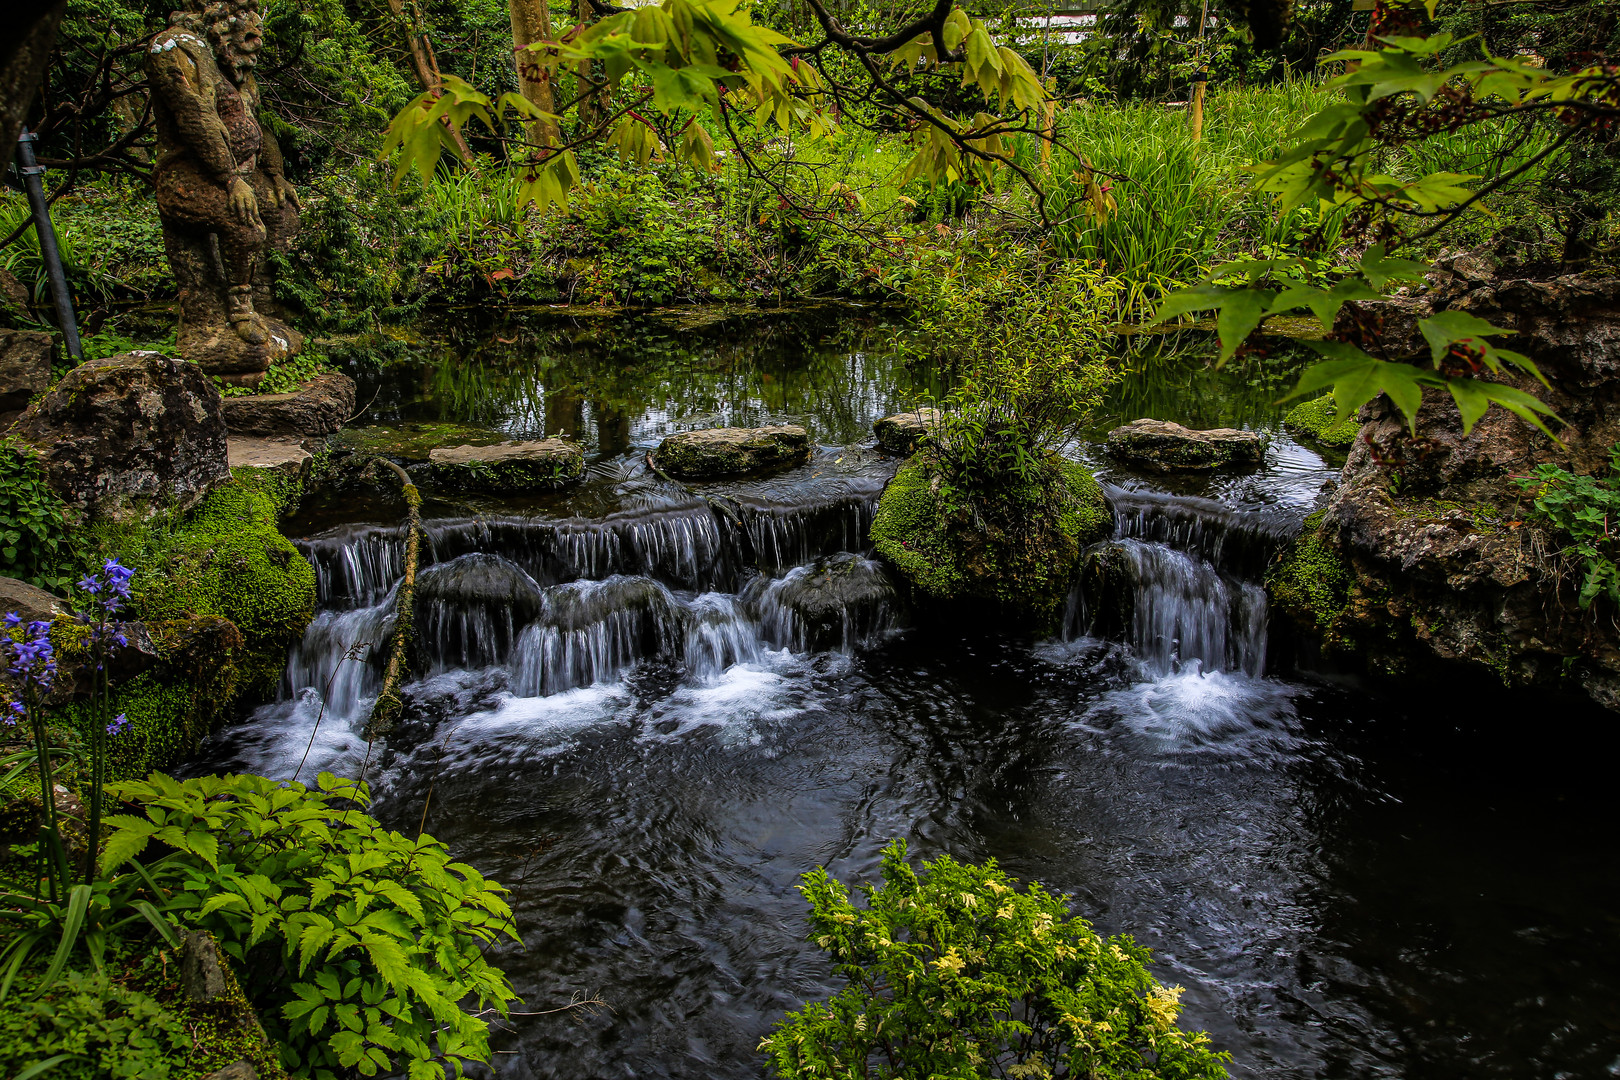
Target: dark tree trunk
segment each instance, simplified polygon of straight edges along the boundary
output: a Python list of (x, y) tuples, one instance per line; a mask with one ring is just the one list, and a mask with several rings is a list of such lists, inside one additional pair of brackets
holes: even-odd
[(66, 0), (23, 0), (13, 5), (4, 5), (5, 10), (0, 15), (0, 174), (4, 173), (12, 161), (18, 135), (41, 84), (66, 6)]

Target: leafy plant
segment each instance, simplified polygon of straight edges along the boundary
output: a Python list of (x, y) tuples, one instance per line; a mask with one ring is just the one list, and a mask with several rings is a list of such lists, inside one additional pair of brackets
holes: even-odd
[(215, 377), (222, 396), (248, 396), (258, 394), (280, 394), (296, 392), (303, 384), (318, 375), (333, 370), (324, 354), (308, 353), (281, 360), (271, 365), (258, 385), (254, 387), (232, 386)]
[(47, 484), (33, 448), (13, 441), (0, 441), (0, 573), (48, 589), (60, 589), (69, 579), (68, 565), (71, 561), (71, 539), (64, 506)]
[(30, 1080), (37, 1076), (57, 1080), (180, 1080), (186, 1077), (186, 1057), (195, 1042), (180, 1020), (147, 994), (118, 985), (103, 973), (69, 972), (37, 998), (32, 996), (9, 1005), (0, 1042), (0, 1073), (18, 1080)]
[[(413, 1080), (444, 1077), (444, 1063), (489, 1060), (487, 1011), (505, 1015), (515, 995), (504, 975), (486, 960), (482, 949), (503, 934), (516, 938), (503, 889), (463, 863), (453, 862), (443, 844), (427, 835), (413, 839), (384, 829), (364, 811), (370, 796), (364, 785), (322, 773), (315, 788), (249, 776), (225, 775), (178, 781), (156, 772), (148, 780), (109, 786), (119, 798), (138, 804), (141, 814), (112, 816), (101, 865), (106, 875), (142, 855), (154, 841), (171, 851), (149, 866), (154, 878), (173, 889), (167, 911), (182, 922), (211, 931), (225, 954), (263, 975), (248, 992), (259, 1000), (267, 1026), (284, 1048), (284, 1062), (295, 1076), (330, 1080), (353, 1071), (368, 1077), (399, 1068)], [(475, 1000), (478, 1012), (464, 1012), (461, 1003)]]
[(1581, 607), (1587, 609), (1598, 596), (1606, 596), (1613, 605), (1620, 606), (1620, 443), (1612, 448), (1610, 472), (1605, 476), (1576, 475), (1548, 462), (1538, 466), (1534, 476), (1515, 478), (1520, 487), (1530, 495), (1536, 516), (1572, 539), (1560, 553), (1579, 559), (1584, 573), (1578, 599)]
[(844, 986), (829, 1000), (789, 1013), (760, 1045), (773, 1075), (783, 1078), (972, 1078), (993, 1076), (1149, 1080), (1224, 1078), (1227, 1055), (1211, 1050), (1207, 1036), (1177, 1027), (1179, 989), (1161, 985), (1147, 969), (1148, 953), (1126, 936), (1100, 938), (1085, 920), (1071, 914), (1064, 899), (1033, 883), (1023, 890), (994, 864), (966, 865), (944, 856), (913, 870), (903, 840), (884, 850), (881, 887), (861, 886), (866, 905), (855, 907), (844, 885), (819, 868), (805, 875), (801, 891), (811, 905), (810, 938), (831, 957)]

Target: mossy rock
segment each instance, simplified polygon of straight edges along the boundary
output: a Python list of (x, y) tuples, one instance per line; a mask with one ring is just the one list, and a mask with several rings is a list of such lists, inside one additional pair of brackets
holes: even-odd
[(453, 422), (434, 422), (430, 423), (407, 423), (344, 428), (332, 441), (337, 450), (351, 450), (360, 455), (376, 455), (408, 462), (425, 461), (434, 449), (460, 445), (483, 446), (506, 441), (506, 436), (490, 429)]
[(1331, 649), (1349, 647), (1343, 639), (1345, 617), (1350, 613), (1355, 574), (1345, 557), (1322, 530), (1325, 511), (1319, 511), (1305, 519), (1304, 530), (1268, 568), (1265, 581), (1271, 607), (1302, 625), (1315, 628), (1323, 637), (1323, 645)]
[(965, 502), (943, 480), (928, 455), (920, 455), (903, 465), (883, 492), (870, 533), (875, 551), (898, 570), (918, 595), (940, 601), (981, 600), (1043, 627), (1052, 625), (1060, 613), (1075, 577), (1082, 548), (1111, 534), (1113, 520), (1101, 487), (1086, 468), (1068, 461), (1053, 461), (1048, 493), (1033, 491), (1009, 494), (1006, 513), (997, 517), (1006, 524), (977, 525)]
[(432, 450), (422, 470), (426, 478), (439, 487), (460, 491), (474, 491), (501, 494), (552, 490), (581, 480), (584, 470), (584, 453), (579, 445), (562, 437), (540, 440), (508, 441), (482, 446), (466, 445)]
[(1283, 427), (1293, 434), (1310, 438), (1324, 445), (1343, 449), (1353, 444), (1360, 429), (1360, 423), (1353, 415), (1341, 423), (1336, 423), (1337, 405), (1332, 395), (1328, 394), (1295, 406), (1283, 418)]

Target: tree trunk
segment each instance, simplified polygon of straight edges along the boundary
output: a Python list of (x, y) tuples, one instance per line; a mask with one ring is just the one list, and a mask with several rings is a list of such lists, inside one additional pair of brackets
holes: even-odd
[(12, 159), (18, 135), (42, 82), (67, 0), (58, 0), (53, 3), (9, 6), (6, 14), (0, 16), (0, 175), (4, 174)]
[[(406, 11), (405, 0), (388, 0), (389, 7), (398, 22), (417, 81), (424, 91), (436, 96), (442, 92), (442, 80), (431, 45), (422, 29)], [(459, 156), (464, 163), (471, 164), (472, 154), (462, 134), (447, 117), (443, 122), (451, 133)]]
[[(553, 40), (553, 35), (547, 0), (509, 0), (509, 10), (514, 42), (514, 54), (520, 90), (525, 98), (547, 114), (555, 111), (550, 72), (540, 67), (533, 55), (526, 51), (526, 47), (536, 42)], [(537, 120), (528, 125), (529, 139), (536, 147), (560, 144), (560, 132), (555, 121)]]

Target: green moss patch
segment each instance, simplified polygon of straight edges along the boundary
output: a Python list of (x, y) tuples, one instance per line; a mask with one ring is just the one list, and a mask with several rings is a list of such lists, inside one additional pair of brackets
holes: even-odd
[(351, 450), (359, 454), (375, 455), (407, 461), (425, 461), (432, 450), (440, 447), (462, 445), (484, 446), (505, 441), (509, 436), (482, 427), (452, 422), (431, 422), (345, 428), (333, 438), (335, 448)]
[(1055, 498), (1041, 499), (1033, 492), (1013, 493), (1000, 524), (973, 520), (974, 516), (937, 473), (925, 455), (904, 464), (883, 493), (870, 534), (876, 552), (894, 566), (919, 594), (939, 600), (975, 599), (987, 601), (1040, 625), (1050, 624), (1061, 610), (1076, 572), (1081, 548), (1110, 534), (1113, 522), (1100, 486), (1085, 468), (1070, 462), (1053, 462)]
[(1292, 433), (1311, 438), (1325, 445), (1342, 448), (1350, 446), (1354, 441), (1361, 426), (1354, 416), (1341, 423), (1336, 423), (1337, 407), (1334, 397), (1330, 394), (1297, 405), (1284, 416), (1283, 423), (1285, 428)]
[(1302, 624), (1314, 627), (1324, 635), (1324, 645), (1342, 647), (1343, 622), (1351, 607), (1351, 589), (1355, 582), (1354, 572), (1343, 555), (1324, 534), (1321, 528), (1325, 512), (1320, 511), (1306, 518), (1304, 531), (1267, 570), (1266, 584), (1272, 606)]

